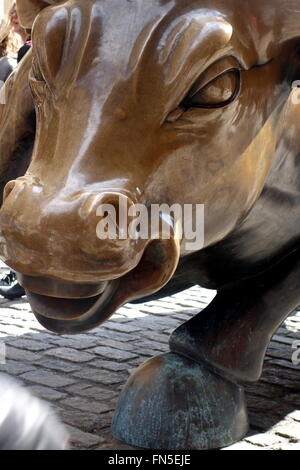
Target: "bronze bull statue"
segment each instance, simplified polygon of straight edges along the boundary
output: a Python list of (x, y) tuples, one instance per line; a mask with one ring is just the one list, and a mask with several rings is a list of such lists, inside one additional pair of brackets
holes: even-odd
[[(169, 449), (199, 449), (225, 446), (241, 438), (247, 432), (247, 416), (241, 383), (259, 380), (266, 348), (274, 332), (300, 302), (299, 228), (300, 224), (300, 171), (299, 148), (300, 123), (299, 92), (294, 83), (300, 76), (300, 0), (69, 0), (18, 0), (18, 6), (23, 25), (32, 30), (33, 48), (4, 87), (6, 103), (0, 111), (0, 170), (4, 196), (0, 214), (2, 259), (16, 270), (37, 318), (46, 328), (59, 333), (80, 333), (101, 324), (125, 303), (163, 297), (195, 285), (217, 290), (217, 296), (206, 309), (178, 328), (170, 337), (170, 353), (151, 359), (131, 376), (122, 394), (113, 422), (114, 435), (136, 446)], [(177, 236), (174, 218), (168, 218), (171, 237), (99, 239), (96, 235), (98, 219), (95, 209), (101, 204), (111, 204), (117, 210), (120, 199), (130, 208), (140, 203), (149, 208), (155, 204), (203, 204), (205, 209), (204, 243), (201, 249), (186, 251), (186, 240)]]

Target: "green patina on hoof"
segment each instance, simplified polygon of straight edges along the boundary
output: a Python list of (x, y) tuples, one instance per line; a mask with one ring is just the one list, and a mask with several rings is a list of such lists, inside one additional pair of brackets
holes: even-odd
[(247, 414), (243, 388), (213, 373), (203, 366), (175, 353), (167, 353), (150, 359), (137, 369), (128, 380), (122, 393), (113, 419), (112, 428), (113, 435), (118, 439), (134, 446), (145, 448), (170, 450), (181, 449), (210, 449), (223, 447), (231, 444), (239, 440), (247, 433), (248, 427)]

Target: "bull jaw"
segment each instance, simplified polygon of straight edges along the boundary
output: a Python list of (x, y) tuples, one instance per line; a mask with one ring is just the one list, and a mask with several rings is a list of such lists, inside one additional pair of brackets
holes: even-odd
[[(121, 278), (101, 283), (99, 288), (104, 290), (94, 297), (76, 298), (70, 298), (52, 297), (35, 293), (25, 288), (33, 312), (40, 323), (46, 328), (54, 332), (62, 334), (73, 334), (85, 332), (103, 323), (121, 306), (130, 301), (150, 295), (160, 290), (172, 277), (178, 265), (180, 253), (180, 245), (177, 239), (165, 240), (156, 240), (149, 244), (138, 266)], [(62, 292), (53, 280), (52, 292)], [(30, 286), (30, 278), (21, 276), (22, 280)], [(78, 285), (74, 284), (71, 290), (73, 295)], [(45, 288), (45, 292), (49, 293), (49, 283)], [(43, 283), (41, 279), (40, 290)]]
[(38, 294), (25, 290), (33, 312), (39, 323), (47, 329), (56, 333), (63, 334), (79, 334), (89, 330), (98, 326), (108, 319), (120, 305), (117, 299), (119, 296), (115, 294), (118, 292), (119, 280), (108, 283), (103, 293), (93, 297), (77, 299), (67, 299), (50, 297)]

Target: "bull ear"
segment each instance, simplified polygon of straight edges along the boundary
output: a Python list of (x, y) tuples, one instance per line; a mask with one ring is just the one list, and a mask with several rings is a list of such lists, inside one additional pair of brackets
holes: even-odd
[(31, 29), (34, 21), (39, 12), (46, 7), (50, 5), (58, 2), (60, 0), (16, 0), (17, 6), (18, 15), (22, 26), (27, 29)]

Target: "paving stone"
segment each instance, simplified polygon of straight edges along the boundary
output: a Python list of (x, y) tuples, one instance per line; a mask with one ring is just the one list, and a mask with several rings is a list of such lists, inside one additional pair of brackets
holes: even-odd
[(270, 367), (267, 365), (264, 369), (263, 375), (261, 379), (263, 381), (271, 382), (272, 383), (277, 384), (296, 390), (300, 390), (299, 371), (295, 370), (289, 369)]
[[(1, 323), (6, 324), (7, 324), (7, 319), (11, 318), (11, 322), (15, 319), (23, 319), (24, 317), (24, 312), (16, 310), (10, 307), (10, 305), (5, 305), (1, 304), (0, 306), (1, 310), (1, 316), (0, 314)], [(33, 318), (33, 314), (26, 312), (27, 314), (26, 316), (31, 319)]]
[(284, 402), (288, 404), (291, 407), (300, 409), (300, 394), (298, 393), (290, 393), (283, 396), (285, 397), (283, 398)]
[(292, 412), (288, 415), (287, 414), (287, 418), (290, 418), (296, 421), (300, 422), (300, 410), (296, 410)]
[(156, 322), (160, 325), (165, 328), (172, 328), (174, 329), (178, 327), (182, 322), (173, 318), (169, 317), (171, 318), (165, 319), (160, 319)]
[(193, 315), (191, 314), (183, 314), (175, 313), (174, 312), (173, 317), (181, 321), (182, 323), (189, 320)]
[(62, 360), (54, 359), (47, 357), (43, 356), (37, 361), (37, 365), (42, 368), (47, 369), (53, 369), (53, 370), (62, 372), (67, 373), (77, 371), (80, 369), (80, 364)]
[(168, 314), (168, 309), (156, 309), (158, 308), (148, 304), (142, 304), (140, 307), (140, 311), (148, 316), (145, 318), (150, 318), (151, 321), (155, 321), (155, 318), (158, 317), (162, 317)]
[(82, 351), (83, 350), (77, 351), (76, 349), (70, 348), (60, 347), (62, 348), (54, 348), (47, 351), (46, 351), (45, 355), (48, 356), (62, 359), (78, 363), (84, 363), (92, 360), (95, 356), (96, 355), (92, 354)]
[(250, 443), (254, 445), (263, 446), (261, 447), (273, 446), (279, 443), (284, 441), (285, 440), (281, 437), (277, 435), (270, 434), (264, 433), (260, 433), (249, 437), (245, 437), (245, 441)]
[(281, 436), (286, 437), (290, 439), (295, 439), (296, 441), (300, 441), (300, 424), (292, 420), (284, 420), (284, 421), (277, 425), (273, 427), (272, 431)]
[(80, 430), (69, 425), (67, 425), (67, 431), (69, 432), (70, 436), (70, 442), (71, 448), (73, 447), (81, 449), (87, 449), (92, 448), (104, 441), (102, 437), (80, 431)]
[(97, 433), (101, 431), (106, 428), (110, 428), (112, 420), (113, 412), (104, 413), (100, 414), (90, 413), (83, 411), (71, 409), (60, 408), (59, 403), (56, 407), (56, 411), (63, 423), (68, 424), (77, 428), (85, 432), (92, 433)]
[(60, 388), (72, 384), (77, 380), (74, 378), (66, 377), (62, 375), (55, 373), (45, 371), (41, 370), (34, 370), (36, 371), (29, 372), (21, 375), (20, 378), (28, 381), (55, 388)]
[(12, 376), (16, 376), (36, 369), (35, 365), (25, 363), (27, 364), (11, 360), (7, 360), (6, 364), (0, 364), (0, 371), (8, 374)]
[(147, 356), (140, 356), (135, 359), (131, 360), (130, 363), (130, 367), (128, 367), (128, 365), (129, 363), (126, 363), (127, 365), (126, 371), (127, 370), (131, 368), (137, 368), (148, 360), (150, 358)]
[(39, 352), (51, 348), (51, 345), (47, 344), (41, 342), (28, 339), (20, 338), (16, 339), (6, 341), (6, 344), (8, 344), (14, 347), (19, 348), (24, 350), (28, 350), (34, 352)]
[(96, 338), (91, 337), (93, 336), (83, 335), (78, 335), (70, 337), (65, 337), (55, 335), (48, 340), (52, 344), (57, 345), (61, 347), (68, 347), (80, 350), (82, 350), (96, 346), (97, 342)]
[(259, 446), (255, 446), (249, 443), (245, 442), (239, 442), (227, 447), (226, 447), (220, 450), (239, 450), (237, 451), (244, 450), (262, 450), (263, 448)]
[(143, 357), (147, 357), (147, 358), (159, 355), (161, 354), (161, 352), (157, 350), (153, 350), (146, 348), (141, 348), (139, 352), (140, 356)]
[(249, 420), (251, 427), (256, 429), (257, 431), (262, 432), (266, 432), (274, 426), (274, 424), (280, 422), (280, 420), (283, 417), (279, 414), (272, 412), (272, 410), (265, 413), (264, 413), (260, 410), (256, 412), (255, 410), (248, 409), (249, 419)]
[(1, 332), (5, 332), (7, 335), (16, 336), (20, 336), (24, 334), (26, 332), (30, 331), (30, 329), (17, 326), (10, 324), (12, 325), (2, 325), (4, 324), (0, 325), (0, 330)]
[(286, 337), (290, 337), (294, 339), (295, 340), (300, 340), (300, 332), (298, 331), (295, 332), (285, 328), (284, 329), (282, 329), (284, 328), (280, 329), (282, 333), (282, 330), (284, 330), (285, 333), (284, 333)]
[(298, 371), (300, 370), (300, 366), (298, 365), (293, 364), (290, 360), (278, 359), (273, 359), (269, 360), (270, 365), (271, 364), (276, 365), (290, 369), (296, 370)]
[[(143, 319), (144, 320), (140, 321), (140, 325), (141, 325), (143, 330), (148, 329), (148, 330), (152, 330), (155, 332), (159, 332), (163, 331), (166, 327), (166, 325), (164, 324), (158, 323), (157, 319), (152, 317), (151, 318)], [(181, 324), (179, 323), (181, 322), (177, 322), (177, 325)]]
[(106, 360), (98, 359), (94, 359), (89, 365), (96, 368), (101, 369), (106, 369), (112, 371), (118, 372), (122, 371), (126, 371), (128, 367), (127, 368), (127, 364)]
[(292, 364), (292, 359), (291, 361), (293, 351), (286, 345), (278, 344), (278, 346), (274, 347), (274, 343), (273, 342), (273, 346), (270, 346), (267, 351), (267, 356), (272, 357), (270, 358), (284, 359)]
[(112, 321), (117, 321), (119, 323), (125, 323), (129, 321), (131, 321), (131, 317), (130, 319), (123, 311), (122, 313), (122, 308), (121, 306), (121, 313), (119, 308), (118, 310), (118, 314), (114, 314), (112, 318)]
[(34, 363), (38, 360), (38, 354), (30, 351), (27, 351), (13, 347), (7, 345), (6, 350), (6, 359), (8, 360), (12, 359), (18, 361), (22, 361)]
[(122, 324), (114, 322), (106, 322), (104, 328), (109, 329), (111, 329), (118, 332), (133, 333), (135, 333), (141, 330), (141, 328), (128, 323)]
[(274, 446), (274, 450), (278, 450), (293, 451), (299, 451), (300, 449), (300, 443), (292, 443), (288, 444), (284, 444), (276, 446)]
[(260, 397), (256, 395), (255, 396), (249, 395), (247, 395), (247, 404), (249, 409), (255, 409), (256, 411), (261, 410), (262, 412), (267, 410), (271, 410), (278, 407), (278, 402), (276, 399), (272, 399), (269, 397), (268, 399), (264, 397)]
[(142, 308), (146, 308), (153, 309), (157, 314), (161, 313), (162, 316), (166, 315), (170, 310), (170, 306), (168, 305), (166, 305), (159, 300), (155, 301), (155, 300), (148, 303), (144, 303), (140, 310), (142, 310)]
[(107, 359), (108, 358), (115, 359), (113, 360), (125, 361), (136, 358), (138, 354), (134, 354), (130, 352), (126, 351), (103, 346), (99, 346), (90, 350), (92, 351), (92, 352), (98, 355), (102, 356)]
[(10, 308), (18, 310), (30, 312), (30, 313), (33, 317), (33, 315), (31, 312), (31, 308), (28, 302), (23, 299), (25, 298), (23, 298), (19, 300), (14, 300), (9, 303)]
[(94, 386), (86, 383), (79, 383), (81, 384), (76, 384), (71, 386), (66, 389), (69, 393), (85, 397), (91, 398), (94, 400), (102, 401), (105, 400), (110, 400), (115, 397), (117, 396), (117, 392), (113, 391), (103, 388), (98, 385)]
[(170, 337), (174, 330), (174, 328), (170, 328), (172, 329), (164, 329), (163, 332), (165, 334), (169, 337)]
[(118, 310), (122, 315), (124, 319), (125, 316), (127, 320), (129, 320), (133, 318), (142, 318), (148, 315), (136, 309), (127, 308), (129, 307), (127, 305), (126, 307), (122, 307), (122, 308)]
[(114, 408), (114, 407), (110, 406), (108, 402), (104, 403), (98, 402), (80, 397), (75, 396), (77, 397), (69, 397), (63, 400), (61, 400), (60, 404), (64, 406), (70, 407), (79, 410), (86, 411), (90, 413), (94, 413), (99, 414), (106, 412)]
[(142, 336), (148, 339), (156, 341), (163, 344), (169, 343), (168, 342), (169, 337), (166, 335), (156, 333), (152, 331), (151, 332), (147, 331), (143, 331)]
[(99, 346), (111, 347), (119, 350), (126, 351), (134, 351), (135, 347), (132, 343), (121, 342), (114, 340), (110, 338), (106, 338), (105, 341), (98, 341), (97, 344)]
[[(200, 308), (199, 307), (199, 303), (196, 299), (196, 301), (192, 301), (191, 299), (185, 299), (182, 301), (177, 301), (176, 303), (177, 305), (185, 308), (188, 307), (192, 307), (196, 309)], [(206, 305), (206, 301), (204, 304)]]
[(164, 352), (169, 350), (168, 344), (164, 343), (158, 343), (154, 341), (144, 340), (142, 342), (139, 340), (132, 345), (132, 347), (135, 352), (139, 352), (146, 348), (154, 350), (156, 350), (158, 354), (158, 352)]
[(99, 446), (97, 446), (95, 450), (122, 450), (126, 451), (127, 450), (143, 450), (140, 448), (138, 448), (130, 446), (126, 444), (115, 439), (110, 432), (108, 432), (103, 435), (105, 442), (105, 443)]
[(45, 400), (56, 401), (61, 399), (67, 397), (67, 394), (60, 391), (55, 390), (51, 388), (44, 386), (34, 385), (36, 386), (30, 386), (28, 387), (34, 395), (40, 398)]
[(102, 384), (110, 385), (117, 384), (124, 381), (125, 379), (121, 376), (120, 372), (119, 374), (107, 371), (95, 369), (96, 368), (90, 368), (88, 369), (83, 369), (77, 372), (73, 372), (73, 376), (82, 379), (90, 380), (90, 381)]
[(279, 385), (260, 381), (259, 382), (247, 384), (245, 386), (246, 394), (251, 394), (255, 396), (266, 397), (267, 399), (275, 397), (278, 398), (285, 397), (286, 393), (286, 390)]
[(105, 330), (104, 328), (98, 329), (100, 330), (95, 329), (93, 333), (97, 338), (97, 339), (106, 338), (110, 338), (117, 341), (124, 342), (134, 341), (136, 338), (136, 336), (132, 334), (124, 333), (117, 332), (113, 330)]
[(277, 342), (289, 345), (290, 346), (294, 343), (294, 339), (292, 338), (287, 337), (275, 334), (272, 338), (271, 345), (273, 342)]
[(34, 331), (32, 331), (26, 334), (21, 338), (26, 339), (27, 339), (41, 342), (47, 344), (52, 344), (51, 341), (53, 337), (58, 337), (54, 333), (48, 332), (47, 333), (45, 329), (43, 333), (40, 332), (38, 333)]

